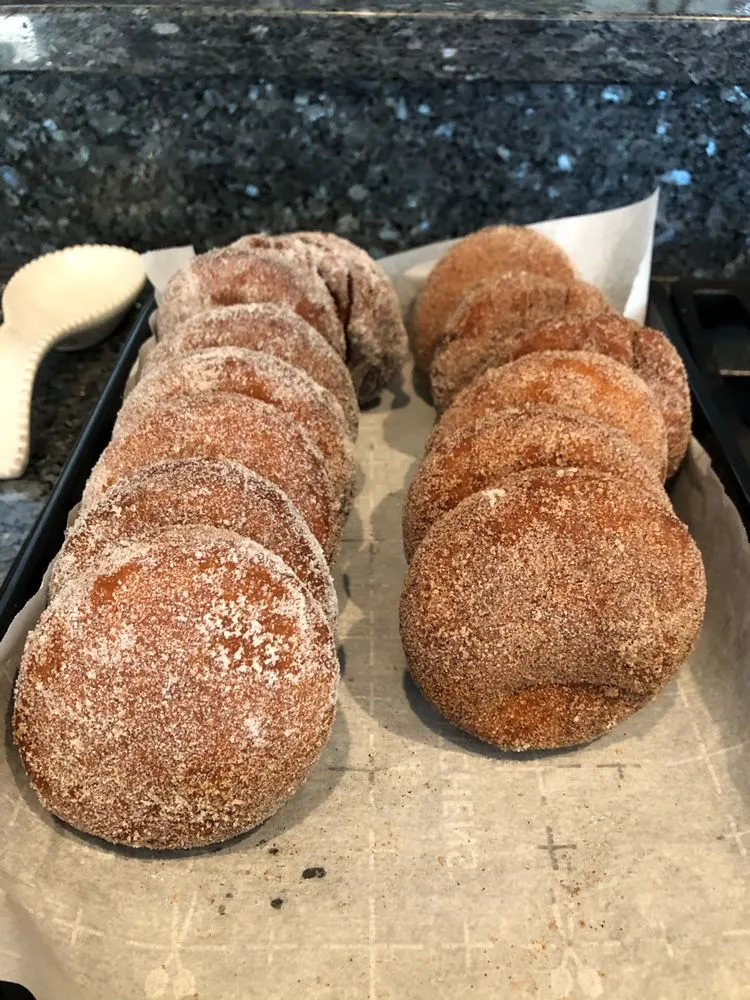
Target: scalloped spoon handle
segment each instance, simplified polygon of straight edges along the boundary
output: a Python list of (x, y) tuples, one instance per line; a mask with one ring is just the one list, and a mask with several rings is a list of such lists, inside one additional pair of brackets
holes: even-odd
[(68, 350), (86, 346), (108, 333), (124, 310), (134, 301), (145, 280), (143, 263), (139, 254), (126, 248), (106, 245), (79, 245), (44, 255), (25, 265), (11, 277), (1, 297), (5, 323), (0, 329), (0, 479), (18, 478), (25, 470), (29, 455), (31, 397), (37, 367), (49, 349), (61, 342)]
[(35, 373), (44, 351), (36, 344), (30, 343), (7, 323), (3, 323), (0, 328), (0, 479), (14, 479), (22, 475), (27, 465), (29, 456), (30, 420), (31, 402)]

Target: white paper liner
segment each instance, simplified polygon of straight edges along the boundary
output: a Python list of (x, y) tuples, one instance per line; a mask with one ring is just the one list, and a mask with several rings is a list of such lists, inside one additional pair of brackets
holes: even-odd
[[(116, 850), (65, 828), (39, 807), (8, 738), (0, 760), (0, 977), (25, 983), (40, 1000), (155, 1000), (159, 998), (409, 1000), (445, 997), (640, 1000), (730, 999), (748, 996), (750, 799), (748, 757), (750, 549), (744, 530), (701, 448), (694, 441), (675, 488), (675, 505), (702, 547), (709, 580), (708, 614), (698, 647), (676, 681), (633, 719), (588, 747), (565, 753), (511, 756), (486, 748), (443, 722), (405, 679), (396, 610), (404, 568), (400, 522), (404, 488), (418, 463), (435, 414), (414, 392), (408, 368), (399, 387), (363, 417), (357, 453), (364, 481), (347, 528), (337, 571), (345, 668), (334, 735), (308, 782), (284, 808), (255, 832), (219, 849), (173, 857)], [(641, 315), (650, 248), (629, 251), (653, 213), (653, 202), (634, 206), (609, 250), (591, 241), (588, 250), (611, 262), (599, 282)], [(39, 594), (20, 615), (0, 647), (0, 703), (7, 705), (23, 640), (44, 602)], [(431, 255), (428, 248), (384, 262), (407, 300), (415, 285), (403, 272)], [(582, 271), (586, 219), (558, 223), (578, 230), (576, 263)], [(304, 869), (324, 867), (323, 878), (302, 878)], [(627, 260), (629, 278), (612, 273)]]

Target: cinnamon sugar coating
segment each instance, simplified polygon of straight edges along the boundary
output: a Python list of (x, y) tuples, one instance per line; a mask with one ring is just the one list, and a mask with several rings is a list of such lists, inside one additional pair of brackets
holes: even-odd
[(343, 357), (346, 352), (344, 331), (333, 300), (325, 284), (312, 266), (303, 267), (286, 259), (280, 252), (270, 249), (251, 249), (223, 248), (200, 255), (174, 275), (164, 292), (157, 315), (158, 337), (167, 340), (179, 324), (194, 315), (212, 308), (252, 302), (269, 302), (287, 305), (322, 334), (325, 338)]
[(438, 410), (442, 411), (462, 388), (488, 367), (496, 366), (507, 360), (508, 346), (522, 330), (553, 317), (601, 312), (609, 308), (603, 294), (592, 285), (575, 279), (561, 281), (522, 271), (514, 271), (494, 276), (474, 286), (447, 320), (444, 338), (434, 354), (429, 374), (433, 399)]
[(359, 410), (352, 382), (344, 361), (319, 332), (286, 305), (263, 302), (221, 307), (202, 312), (184, 321), (172, 330), (167, 340), (159, 341), (145, 359), (144, 372), (177, 356), (214, 347), (239, 347), (268, 353), (304, 371), (335, 396), (342, 407), (351, 438), (356, 438), (359, 419)]
[(427, 453), (408, 489), (403, 514), (403, 537), (408, 560), (431, 525), (465, 498), (488, 488), (500, 487), (511, 474), (535, 468), (578, 468), (609, 472), (637, 485), (665, 504), (670, 503), (661, 483), (647, 465), (638, 449), (619, 431), (583, 414), (540, 405), (524, 409), (511, 408), (488, 414), (472, 424), (443, 431), (439, 423), (428, 445)]
[(502, 487), (473, 494), (433, 524), (416, 551), (408, 569), (401, 601), (401, 635), (411, 675), (427, 699), (451, 722), (485, 741), (509, 750), (542, 749), (575, 745), (597, 738), (651, 699), (671, 679), (692, 648), (701, 626), (705, 601), (705, 579), (700, 555), (684, 525), (649, 492), (612, 474), (579, 470), (536, 469), (507, 478)]
[(325, 744), (334, 716), (339, 669), (332, 636), (322, 610), (291, 570), (277, 557), (255, 542), (212, 527), (167, 528), (158, 538), (130, 542), (108, 549), (88, 572), (61, 589), (27, 640), (16, 687), (13, 734), (30, 781), (44, 806), (76, 829), (114, 843), (159, 849), (181, 849), (217, 843), (249, 830), (275, 812), (306, 778)]
[(337, 611), (336, 593), (324, 553), (298, 510), (278, 486), (236, 462), (190, 458), (159, 462), (118, 481), (95, 503), (82, 511), (67, 532), (65, 542), (54, 564), (49, 583), (49, 593), (52, 598), (69, 582), (98, 562), (106, 548), (114, 544), (158, 534), (166, 528), (180, 525), (209, 526), (226, 529), (257, 542), (280, 557), (293, 571), (320, 604), (331, 626), (335, 626)]
[(689, 384), (683, 362), (674, 346), (664, 334), (657, 330), (645, 327), (635, 330), (633, 340), (634, 370), (652, 390), (662, 410), (667, 431), (668, 447), (668, 475), (674, 475), (687, 452), (691, 435), (692, 417)]
[(633, 367), (633, 329), (640, 325), (611, 310), (605, 312), (580, 315), (567, 315), (547, 320), (538, 325), (522, 328), (509, 338), (501, 359), (503, 363), (533, 352), (551, 350), (583, 350), (606, 355), (628, 367)]
[(465, 388), (440, 418), (444, 430), (475, 421), (487, 413), (510, 407), (545, 404), (572, 410), (597, 419), (620, 431), (638, 447), (650, 468), (663, 480), (666, 472), (667, 445), (664, 419), (651, 391), (633, 371), (605, 356), (585, 351), (545, 351), (526, 355), (498, 368), (489, 368)]
[(325, 459), (308, 434), (293, 418), (267, 403), (242, 396), (217, 392), (167, 399), (149, 408), (137, 424), (112, 441), (103, 453), (93, 471), (85, 489), (82, 502), (84, 508), (96, 502), (104, 491), (120, 479), (164, 459), (195, 458), (234, 460), (270, 480), (283, 490), (299, 510), (330, 561), (338, 550), (340, 520)]
[(575, 279), (575, 271), (565, 252), (548, 238), (528, 228), (517, 226), (492, 226), (477, 231), (464, 238), (442, 256), (430, 273), (415, 304), (411, 319), (411, 342), (417, 367), (427, 373), (436, 348), (444, 336), (448, 319), (469, 290), (483, 280), (510, 271), (523, 271), (561, 281)]
[(357, 245), (333, 233), (321, 232), (299, 232), (295, 237), (316, 250), (319, 272), (346, 316), (345, 324), (348, 347), (348, 362), (362, 405), (372, 403), (403, 365), (407, 352), (407, 338), (399, 301), (389, 278), (373, 258)]
[(349, 241), (330, 233), (314, 232), (297, 232), (275, 236), (255, 234), (241, 238), (232, 246), (239, 248), (269, 247), (280, 250), (295, 264), (314, 267), (334, 299), (346, 337), (346, 359), (360, 402), (364, 405), (375, 400), (382, 389), (398, 371), (406, 355), (406, 334), (397, 297), (388, 277), (366, 252)]
[(301, 370), (265, 353), (239, 348), (226, 347), (207, 349), (168, 361), (145, 374), (127, 397), (117, 420), (115, 437), (135, 425), (148, 408), (167, 398), (210, 392), (234, 393), (257, 399), (274, 406), (293, 417), (309, 434), (326, 459), (333, 489), (343, 515), (350, 510), (355, 480), (355, 471), (352, 443), (348, 435), (343, 412), (335, 398)]
[(691, 410), (690, 395), (686, 372), (679, 354), (666, 336), (660, 332), (611, 312), (595, 316), (572, 316), (554, 320), (524, 331), (510, 341), (503, 361), (541, 350), (588, 350), (606, 355), (632, 368), (651, 389), (664, 417), (667, 435), (668, 455), (668, 476), (674, 474), (685, 455), (689, 443), (691, 426)]

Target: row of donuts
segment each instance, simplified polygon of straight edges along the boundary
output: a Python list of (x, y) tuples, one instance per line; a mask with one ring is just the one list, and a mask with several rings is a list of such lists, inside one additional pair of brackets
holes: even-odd
[(276, 237), (255, 236), (197, 257), (169, 282), (157, 313), (158, 342), (144, 352), (139, 379), (123, 404), (111, 439), (85, 487), (80, 510), (50, 574), (48, 606), (27, 641), (15, 690), (14, 736), (30, 781), (46, 808), (76, 828), (114, 843), (165, 850), (226, 841), (265, 820), (302, 784), (327, 741), (334, 717), (339, 670), (335, 647), (337, 600), (330, 570), (354, 492), (353, 442), (358, 429), (358, 400), (370, 401), (401, 361), (406, 341), (397, 301), (386, 277), (363, 251), (331, 235), (302, 233)]
[(619, 316), (597, 290), (579, 280), (563, 250), (538, 233), (515, 227), (492, 227), (459, 241), (434, 267), (415, 305), (411, 335), (417, 364), (428, 373), (440, 417), (407, 494), (403, 517), (404, 546), (409, 564), (401, 599), (401, 634), (409, 669), (419, 688), (447, 719), (471, 734), (506, 750), (550, 749), (581, 744), (598, 737), (645, 705), (672, 677), (695, 643), (705, 608), (705, 580), (701, 556), (683, 524), (673, 513), (663, 483), (683, 459), (690, 438), (690, 398), (682, 362), (665, 336)]

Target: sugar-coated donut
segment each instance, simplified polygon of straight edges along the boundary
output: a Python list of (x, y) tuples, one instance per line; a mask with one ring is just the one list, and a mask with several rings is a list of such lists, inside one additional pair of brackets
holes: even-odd
[(524, 271), (562, 281), (575, 279), (575, 271), (565, 252), (548, 238), (530, 229), (518, 226), (494, 226), (482, 229), (464, 238), (444, 254), (431, 271), (415, 304), (411, 319), (411, 341), (417, 367), (427, 373), (436, 347), (444, 335), (448, 319), (469, 290), (483, 280), (508, 271)]
[(612, 473), (638, 485), (666, 504), (668, 499), (661, 483), (634, 444), (619, 431), (582, 413), (541, 405), (525, 409), (511, 408), (489, 414), (473, 424), (443, 431), (438, 423), (423, 461), (409, 487), (403, 511), (403, 537), (408, 560), (432, 524), (468, 496), (485, 489), (502, 486), (509, 475), (529, 469), (544, 467), (588, 469)]
[(606, 355), (629, 367), (633, 368), (633, 326), (639, 326), (635, 322), (620, 315), (613, 310), (607, 312), (556, 316), (539, 324), (519, 329), (507, 339), (504, 352), (498, 352), (498, 360), (503, 363), (536, 351), (557, 350), (583, 350)]
[(364, 250), (347, 240), (330, 233), (316, 232), (296, 232), (274, 236), (254, 234), (242, 238), (232, 245), (240, 249), (267, 247), (282, 249), (294, 263), (312, 264), (325, 283), (336, 303), (347, 341), (347, 362), (360, 402), (366, 404), (373, 401), (402, 364), (406, 353), (406, 334), (397, 297), (389, 278)]
[(115, 436), (119, 436), (137, 423), (147, 408), (166, 398), (209, 392), (233, 393), (254, 398), (277, 407), (294, 418), (309, 434), (326, 459), (333, 489), (344, 515), (349, 512), (354, 491), (355, 473), (352, 443), (347, 431), (343, 412), (335, 398), (301, 370), (271, 355), (242, 348), (209, 348), (176, 358), (150, 370), (137, 384), (125, 401), (115, 426)]
[(336, 593), (323, 551), (298, 510), (284, 492), (272, 482), (236, 462), (190, 458), (163, 461), (140, 470), (117, 482), (94, 504), (85, 508), (67, 531), (65, 542), (54, 564), (49, 583), (49, 593), (52, 598), (68, 583), (98, 561), (107, 547), (113, 544), (160, 533), (165, 528), (179, 525), (210, 526), (226, 529), (257, 542), (276, 554), (290, 567), (319, 603), (333, 628), (337, 613)]
[(319, 332), (294, 312), (289, 306), (265, 302), (222, 307), (200, 313), (186, 320), (173, 330), (167, 340), (159, 341), (145, 357), (143, 368), (145, 372), (169, 359), (199, 350), (217, 347), (238, 347), (265, 352), (301, 369), (334, 395), (343, 408), (351, 438), (356, 439), (359, 420), (359, 409), (351, 378), (343, 360)]
[(529, 354), (498, 368), (489, 368), (465, 388), (441, 417), (444, 430), (475, 421), (486, 413), (510, 407), (544, 404), (573, 410), (597, 419), (622, 432), (639, 448), (649, 466), (663, 480), (666, 473), (667, 446), (664, 419), (651, 391), (632, 370), (606, 356), (584, 351), (546, 351)]
[(322, 334), (329, 343), (344, 357), (346, 352), (344, 332), (334, 301), (324, 283), (312, 266), (304, 267), (292, 263), (276, 250), (266, 249), (244, 250), (225, 248), (200, 255), (174, 275), (165, 289), (157, 315), (158, 337), (166, 340), (180, 323), (198, 313), (216, 307), (255, 302), (271, 302), (287, 305)]
[(220, 528), (168, 528), (160, 536), (108, 548), (98, 564), (63, 588), (41, 617), (26, 643), (16, 688), (13, 734), (29, 779), (44, 807), (77, 829), (112, 842), (140, 848), (180, 849), (220, 842), (249, 830), (275, 812), (306, 778), (326, 742), (334, 715), (339, 669), (331, 632), (320, 606), (281, 559), (256, 543)]
[(496, 276), (476, 285), (462, 300), (447, 321), (445, 338), (437, 348), (429, 372), (433, 399), (438, 410), (442, 411), (462, 388), (485, 369), (507, 361), (507, 343), (517, 332), (552, 316), (598, 313), (609, 308), (602, 293), (592, 285), (574, 279), (564, 282), (525, 272), (511, 272)]
[(340, 520), (325, 459), (306, 431), (293, 418), (267, 403), (235, 394), (204, 393), (193, 396), (167, 399), (149, 409), (135, 426), (112, 441), (104, 451), (93, 471), (84, 491), (82, 502), (84, 508), (96, 501), (102, 493), (120, 479), (164, 459), (197, 458), (234, 460), (272, 481), (284, 491), (299, 510), (330, 561), (337, 552), (340, 529)]
[(668, 449), (668, 476), (674, 473), (685, 455), (690, 439), (691, 417), (690, 393), (684, 366), (678, 352), (663, 333), (611, 312), (598, 315), (570, 316), (550, 321), (537, 327), (524, 330), (508, 341), (506, 356), (501, 358), (503, 362), (538, 350), (588, 350), (606, 355), (632, 368), (652, 390), (665, 421)]
[(401, 367), (407, 352), (407, 338), (400, 305), (391, 281), (375, 260), (361, 248), (336, 234), (324, 232), (301, 232), (296, 235), (299, 240), (316, 249), (318, 269), (335, 299), (345, 308), (349, 366), (358, 391), (360, 403), (372, 403)]
[(692, 420), (690, 393), (686, 370), (678, 352), (666, 336), (658, 330), (640, 326), (633, 335), (634, 370), (651, 389), (661, 408), (666, 425), (668, 446), (668, 475), (674, 474), (685, 456), (690, 441)]
[(701, 625), (705, 601), (705, 580), (701, 557), (684, 524), (649, 492), (612, 474), (578, 470), (537, 469), (510, 477), (502, 487), (473, 494), (433, 524), (409, 564), (401, 601), (401, 635), (411, 675), (427, 699), (451, 722), (483, 740), (509, 750), (543, 749), (575, 745), (595, 739), (649, 701), (671, 678), (692, 649)]

